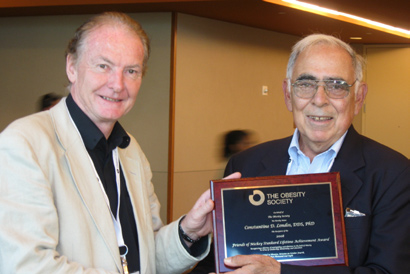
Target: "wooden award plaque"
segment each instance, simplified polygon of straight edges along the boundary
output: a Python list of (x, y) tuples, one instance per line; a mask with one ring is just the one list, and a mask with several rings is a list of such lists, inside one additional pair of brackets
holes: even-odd
[(214, 224), (214, 243), (217, 274), (234, 270), (225, 266), (223, 262), (224, 258), (239, 255), (261, 254), (273, 257), (281, 263), (308, 266), (339, 265), (348, 265), (340, 182), (339, 172), (328, 173), (250, 178), (211, 181), (211, 194), (215, 204), (215, 208), (213, 212)]

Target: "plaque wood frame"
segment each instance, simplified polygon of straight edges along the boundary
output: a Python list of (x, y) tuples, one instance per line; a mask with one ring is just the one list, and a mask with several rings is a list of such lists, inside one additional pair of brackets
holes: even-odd
[(223, 260), (227, 257), (226, 236), (229, 231), (225, 231), (225, 224), (224, 213), (225, 209), (223, 201), (223, 190), (253, 189), (281, 187), (311, 186), (325, 183), (330, 186), (330, 198), (332, 217), (333, 223), (334, 238), (330, 240), (334, 244), (336, 251), (336, 256), (329, 258), (315, 258), (299, 260), (284, 260), (276, 259), (282, 263), (305, 266), (348, 265), (348, 262), (344, 221), (341, 192), (340, 175), (337, 171), (329, 173), (308, 174), (300, 175), (276, 176), (235, 179), (219, 180), (213, 180), (210, 182), (211, 188), (211, 197), (215, 204), (213, 212), (214, 240), (214, 245), (216, 269), (216, 273), (222, 273), (235, 270), (224, 265)]

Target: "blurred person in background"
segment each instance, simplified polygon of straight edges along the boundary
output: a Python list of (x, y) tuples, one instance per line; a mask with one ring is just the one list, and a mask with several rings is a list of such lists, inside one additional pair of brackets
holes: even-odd
[(39, 101), (39, 105), (38, 110), (41, 111), (47, 110), (54, 106), (61, 100), (62, 96), (52, 93), (47, 93), (40, 97)]
[(228, 132), (224, 135), (224, 138), (223, 158), (227, 160), (233, 155), (246, 149), (250, 147), (253, 143), (251, 139), (251, 135), (250, 131), (244, 130), (233, 130)]

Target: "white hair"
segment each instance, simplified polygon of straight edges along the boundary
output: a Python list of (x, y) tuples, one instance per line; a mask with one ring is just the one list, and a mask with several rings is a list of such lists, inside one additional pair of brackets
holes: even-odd
[(358, 82), (361, 82), (363, 78), (363, 70), (365, 66), (365, 61), (363, 57), (356, 53), (352, 47), (346, 43), (337, 38), (333, 36), (321, 34), (312, 34), (302, 39), (293, 46), (291, 54), (288, 61), (286, 78), (291, 79), (292, 77), (293, 71), (296, 60), (301, 52), (315, 45), (321, 44), (337, 46), (345, 50), (351, 56), (356, 78)]

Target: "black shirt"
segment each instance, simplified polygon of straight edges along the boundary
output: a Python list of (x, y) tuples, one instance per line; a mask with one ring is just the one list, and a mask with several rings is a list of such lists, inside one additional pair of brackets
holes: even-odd
[[(112, 155), (112, 151), (117, 147), (122, 148), (126, 148), (130, 142), (130, 138), (121, 125), (117, 121), (111, 134), (107, 140), (104, 135), (85, 113), (77, 105), (70, 94), (67, 98), (66, 103), (70, 114), (82, 138), (86, 148), (94, 164), (96, 170), (101, 180), (109, 200), (112, 213), (116, 216), (118, 201), (115, 171)], [(128, 253), (126, 257), (128, 262), (128, 267), (130, 272), (135, 272), (140, 270), (140, 263), (138, 241), (138, 237), (135, 219), (132, 206), (122, 170), (120, 166), (120, 206), (119, 215), (124, 241), (128, 248)]]

